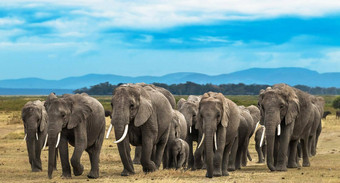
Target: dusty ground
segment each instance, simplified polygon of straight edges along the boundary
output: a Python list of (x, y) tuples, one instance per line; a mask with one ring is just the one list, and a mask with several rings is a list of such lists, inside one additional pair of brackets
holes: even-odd
[[(311, 167), (296, 169), (290, 169), (286, 172), (270, 172), (267, 168), (265, 164), (256, 164), (257, 156), (254, 149), (254, 141), (251, 139), (250, 150), (254, 162), (249, 162), (248, 166), (239, 171), (231, 172), (229, 176), (210, 179), (204, 178), (205, 170), (195, 171), (188, 171), (160, 170), (156, 172), (148, 174), (143, 173), (140, 165), (135, 165), (136, 174), (128, 177), (123, 177), (119, 175), (123, 167), (118, 153), (117, 146), (113, 144), (114, 134), (111, 133), (110, 138), (105, 140), (101, 155), (100, 174), (100, 178), (95, 180), (89, 180), (86, 176), (90, 168), (88, 156), (84, 153), (82, 159), (85, 169), (84, 174), (80, 176), (65, 180), (60, 178), (61, 172), (60, 162), (58, 162), (58, 171), (54, 172), (52, 181), (47, 178), (47, 167), (48, 151), (44, 150), (42, 153), (43, 171), (38, 173), (32, 173), (29, 166), (25, 142), (23, 140), (24, 135), (23, 130), (23, 125), (12, 119), (16, 115), (11, 112), (0, 112), (0, 182), (83, 182), (87, 181), (94, 182), (217, 182), (313, 182), (340, 182), (340, 120), (336, 120), (334, 115), (329, 116), (323, 122), (324, 126), (317, 151), (317, 156), (311, 158)], [(110, 121), (107, 117), (107, 127)], [(74, 150), (71, 148), (70, 153)]]

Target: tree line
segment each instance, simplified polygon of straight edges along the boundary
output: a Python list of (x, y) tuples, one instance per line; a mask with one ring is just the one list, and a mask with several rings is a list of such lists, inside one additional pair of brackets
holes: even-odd
[[(266, 88), (271, 85), (263, 85), (255, 84), (247, 85), (242, 83), (236, 84), (222, 84), (218, 85), (210, 84), (202, 84), (202, 85), (191, 82), (187, 82), (185, 83), (168, 85), (163, 83), (153, 83), (154, 85), (165, 88), (175, 95), (200, 95), (206, 92), (210, 91), (223, 93), (225, 95), (258, 95), (260, 90)], [(115, 88), (122, 84), (113, 85), (108, 82), (104, 82), (106, 83), (101, 83), (90, 87), (86, 87), (74, 90), (73, 93), (82, 93), (84, 92), (90, 95), (111, 95)], [(315, 95), (340, 95), (340, 88), (331, 87), (329, 88), (314, 87), (310, 87), (303, 85), (297, 85), (293, 86), (301, 90), (309, 93)]]

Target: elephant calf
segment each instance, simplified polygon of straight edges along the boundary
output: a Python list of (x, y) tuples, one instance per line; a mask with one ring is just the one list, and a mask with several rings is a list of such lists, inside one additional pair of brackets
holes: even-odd
[(171, 147), (171, 151), (173, 158), (174, 164), (177, 170), (178, 169), (182, 167), (185, 169), (187, 168), (189, 155), (189, 146), (187, 142), (179, 138), (177, 138), (172, 142)]
[(46, 111), (44, 107), (44, 103), (39, 100), (34, 101), (30, 101), (25, 104), (22, 110), (22, 119), (24, 124), (25, 136), (27, 147), (28, 154), (29, 158), (29, 162), (31, 165), (32, 172), (37, 172), (42, 171), (41, 159), (40, 157), (42, 148), (45, 141), (46, 136), (47, 132), (47, 115)]

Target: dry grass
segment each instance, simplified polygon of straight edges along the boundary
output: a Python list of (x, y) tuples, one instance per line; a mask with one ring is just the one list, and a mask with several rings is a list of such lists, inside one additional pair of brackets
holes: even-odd
[[(87, 181), (94, 182), (161, 182), (165, 183), (170, 182), (262, 182), (340, 182), (340, 120), (336, 120), (334, 115), (329, 116), (324, 122), (324, 129), (321, 135), (317, 156), (311, 158), (311, 167), (296, 169), (290, 169), (286, 172), (270, 172), (267, 168), (265, 164), (256, 164), (257, 156), (254, 149), (254, 141), (251, 139), (250, 150), (254, 162), (249, 162), (248, 166), (239, 171), (233, 172), (227, 177), (221, 177), (210, 179), (205, 178), (205, 170), (195, 171), (187, 171), (161, 170), (148, 174), (143, 173), (140, 165), (135, 165), (136, 174), (128, 177), (123, 177), (119, 175), (123, 167), (118, 153), (117, 146), (113, 144), (114, 134), (112, 133), (109, 139), (104, 141), (101, 157), (100, 170), (100, 178), (95, 180), (89, 180), (86, 176), (90, 168), (89, 161), (86, 151), (82, 158), (82, 162), (85, 168), (84, 174), (80, 176), (65, 180), (60, 178), (61, 172), (61, 165), (58, 161), (58, 171), (54, 172), (52, 181), (47, 178), (47, 168), (48, 150), (42, 151), (43, 172), (36, 173), (32, 173), (28, 161), (26, 146), (23, 140), (23, 124), (9, 123), (4, 118), (9, 115), (2, 112), (0, 116), (0, 182), (83, 182)], [(107, 127), (110, 121), (107, 117)], [(72, 153), (72, 147), (69, 152)]]

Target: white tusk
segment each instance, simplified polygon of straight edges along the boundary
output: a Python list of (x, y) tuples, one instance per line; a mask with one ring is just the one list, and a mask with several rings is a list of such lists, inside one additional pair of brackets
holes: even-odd
[(106, 140), (108, 138), (110, 133), (112, 129), (112, 124), (110, 124), (109, 128), (106, 135)]
[(125, 127), (125, 128), (124, 132), (122, 136), (119, 140), (113, 142), (115, 143), (119, 143), (124, 140), (128, 132), (128, 123)]
[(217, 149), (217, 144), (216, 131), (214, 134), (214, 140), (215, 144), (214, 142), (215, 146), (216, 151)]
[(263, 131), (260, 142), (260, 147), (262, 147), (265, 133), (265, 126), (263, 126)]
[(255, 130), (256, 130), (260, 122), (259, 120), (256, 124)]
[(277, 134), (279, 137), (281, 133), (281, 130), (280, 123), (277, 127), (277, 131), (278, 129)]
[(192, 127), (190, 125), (189, 131), (191, 135), (192, 132)]
[(58, 147), (60, 140), (60, 131), (58, 134), (57, 144), (56, 142), (56, 149)]
[(45, 149), (47, 142), (48, 138), (48, 134), (46, 134), (46, 136), (44, 144), (43, 149)]
[(25, 142), (27, 135), (27, 134), (25, 133), (24, 140)]
[(39, 139), (38, 136), (37, 131), (36, 133), (36, 139), (38, 140)]
[(205, 134), (203, 133), (201, 141), (198, 146), (197, 148), (201, 148), (200, 147), (202, 144), (204, 140), (205, 136)]

